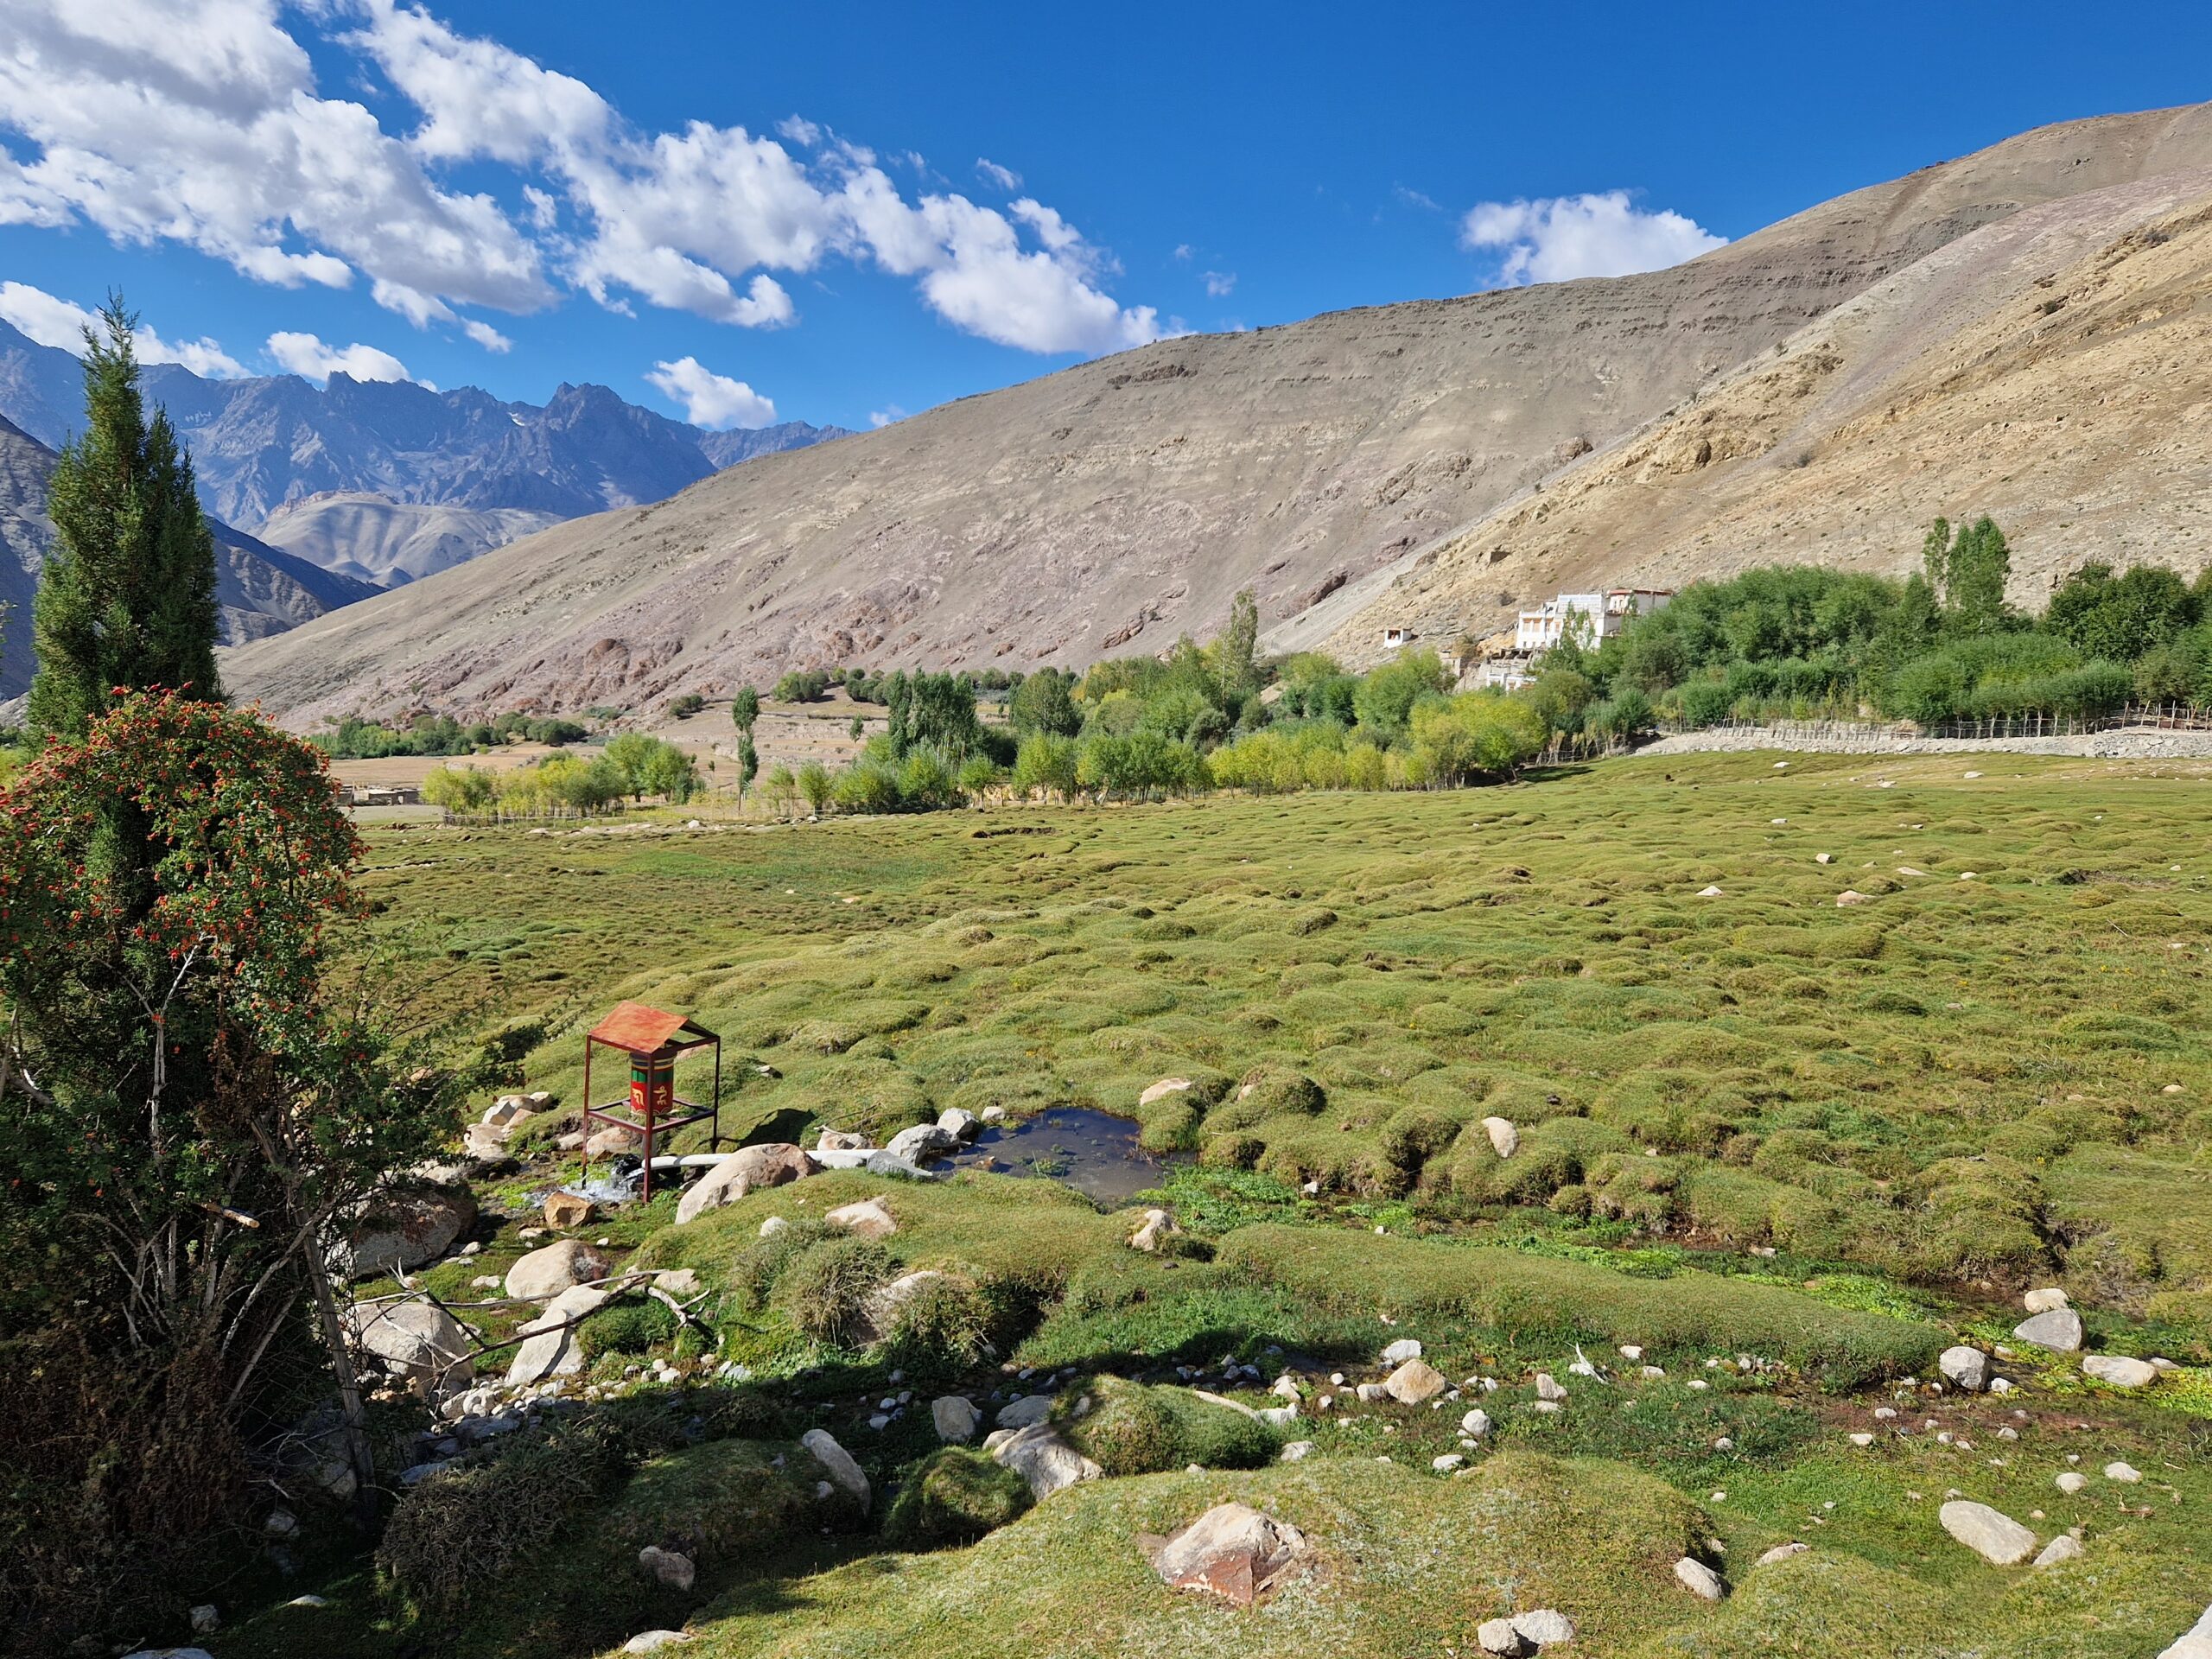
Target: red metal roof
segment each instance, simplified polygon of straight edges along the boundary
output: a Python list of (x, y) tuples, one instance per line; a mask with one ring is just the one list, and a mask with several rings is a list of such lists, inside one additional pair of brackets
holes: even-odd
[[(619, 1005), (588, 1034), (589, 1039), (634, 1052), (653, 1052), (669, 1046), (689, 1047), (715, 1039), (714, 1034), (693, 1024), (688, 1018), (627, 1000)], [(687, 1042), (671, 1042), (680, 1036), (689, 1036)]]

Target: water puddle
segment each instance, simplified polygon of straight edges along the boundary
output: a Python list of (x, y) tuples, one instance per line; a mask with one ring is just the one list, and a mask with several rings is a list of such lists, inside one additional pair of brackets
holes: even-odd
[(949, 1161), (960, 1167), (991, 1169), (1014, 1176), (1058, 1179), (1103, 1205), (1123, 1205), (1136, 1193), (1160, 1184), (1170, 1160), (1141, 1148), (1138, 1141), (1141, 1126), (1134, 1121), (1086, 1109), (1064, 1108), (1046, 1111), (1014, 1126), (986, 1128), (975, 1144)]

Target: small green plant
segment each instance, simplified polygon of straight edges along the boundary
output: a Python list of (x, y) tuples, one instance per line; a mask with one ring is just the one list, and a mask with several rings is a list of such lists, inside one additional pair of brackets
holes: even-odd
[(798, 1253), (776, 1277), (771, 1302), (802, 1335), (823, 1344), (842, 1344), (857, 1338), (867, 1327), (867, 1302), (893, 1275), (894, 1267), (887, 1252), (877, 1242), (842, 1236), (812, 1244)]

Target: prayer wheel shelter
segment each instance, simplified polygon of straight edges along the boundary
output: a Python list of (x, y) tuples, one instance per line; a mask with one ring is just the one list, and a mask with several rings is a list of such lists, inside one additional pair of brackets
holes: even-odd
[[(683, 1128), (703, 1122), (710, 1124), (709, 1150), (718, 1147), (721, 1062), (720, 1037), (688, 1018), (633, 1001), (622, 1001), (587, 1035), (584, 1076), (586, 1168), (594, 1126), (618, 1128), (643, 1139), (642, 1198), (652, 1194), (654, 1147)], [(712, 1050), (713, 1091), (707, 1105), (686, 1099), (676, 1091), (676, 1069), (678, 1059), (708, 1048)], [(593, 1081), (594, 1055), (600, 1049), (613, 1050), (627, 1062), (629, 1087), (626, 1096), (595, 1104)]]

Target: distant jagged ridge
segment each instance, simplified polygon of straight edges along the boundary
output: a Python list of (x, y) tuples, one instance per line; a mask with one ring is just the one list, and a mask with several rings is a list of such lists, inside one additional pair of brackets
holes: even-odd
[[(328, 493), (373, 493), (394, 503), (543, 514), (546, 522), (659, 500), (734, 463), (846, 435), (842, 429), (793, 421), (753, 430), (709, 432), (627, 403), (606, 386), (562, 385), (544, 406), (505, 402), (474, 386), (440, 391), (410, 382), (363, 382), (337, 372), (321, 389), (296, 375), (213, 381), (175, 365), (147, 365), (143, 379), (148, 399), (164, 405), (191, 449), (204, 500), (226, 522), (258, 527), (283, 505)], [(52, 448), (80, 423), (81, 366), (74, 357), (0, 323), (0, 415)]]

